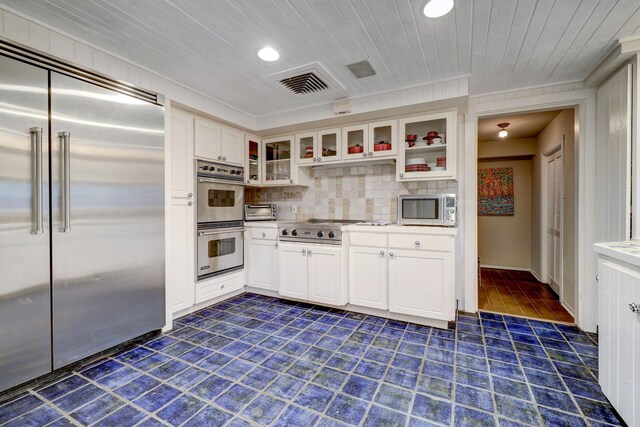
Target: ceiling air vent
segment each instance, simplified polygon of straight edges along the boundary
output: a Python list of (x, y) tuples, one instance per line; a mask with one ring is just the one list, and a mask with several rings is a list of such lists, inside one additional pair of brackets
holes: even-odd
[(314, 102), (326, 102), (345, 97), (347, 96), (346, 88), (323, 66), (318, 62), (312, 63), (281, 71), (276, 73), (263, 76), (260, 78), (270, 85), (278, 87), (278, 90), (291, 94), (312, 98)]
[(306, 94), (321, 91), (329, 88), (329, 86), (320, 78), (315, 74), (311, 72), (294, 76), (280, 80), (281, 85), (282, 84), (290, 90), (297, 94)]

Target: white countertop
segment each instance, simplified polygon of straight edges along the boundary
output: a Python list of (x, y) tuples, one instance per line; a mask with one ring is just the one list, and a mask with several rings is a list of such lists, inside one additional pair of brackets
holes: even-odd
[(381, 226), (363, 225), (353, 224), (343, 228), (343, 231), (350, 232), (382, 233), (416, 234), (446, 235), (453, 236), (457, 235), (457, 227), (451, 227), (425, 226), (406, 225), (390, 224), (392, 225)]
[(635, 266), (640, 267), (640, 240), (633, 240), (629, 241), (612, 242), (600, 243), (594, 244), (594, 250), (598, 253), (621, 261)]

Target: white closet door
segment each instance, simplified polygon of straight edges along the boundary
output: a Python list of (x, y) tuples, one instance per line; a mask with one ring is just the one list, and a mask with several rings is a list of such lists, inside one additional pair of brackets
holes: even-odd
[(547, 176), (547, 244), (547, 276), (549, 285), (558, 293), (560, 293), (562, 270), (562, 209), (563, 187), (562, 152), (558, 151), (547, 158), (546, 174)]
[(597, 133), (596, 194), (596, 200), (598, 201), (595, 236), (596, 242), (628, 240), (631, 236), (631, 77), (631, 65), (626, 65), (597, 90)]

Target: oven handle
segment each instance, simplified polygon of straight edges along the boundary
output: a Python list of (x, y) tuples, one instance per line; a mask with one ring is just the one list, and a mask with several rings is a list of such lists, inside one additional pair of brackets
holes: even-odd
[(208, 178), (198, 177), (198, 183), (221, 183), (225, 184), (243, 186), (244, 188), (245, 184), (244, 181), (240, 180), (229, 180), (212, 178)]
[(246, 229), (243, 227), (238, 227), (236, 228), (229, 228), (217, 229), (214, 231), (198, 231), (198, 237), (203, 237), (203, 236), (219, 234), (234, 232), (244, 232)]

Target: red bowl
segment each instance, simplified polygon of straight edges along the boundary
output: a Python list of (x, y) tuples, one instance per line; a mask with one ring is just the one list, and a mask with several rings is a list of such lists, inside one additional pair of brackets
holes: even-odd
[(374, 144), (374, 151), (384, 151), (391, 150), (391, 145), (390, 143), (382, 142), (378, 142)]
[(362, 153), (364, 150), (363, 146), (357, 145), (356, 145), (348, 148), (348, 152), (349, 154)]

